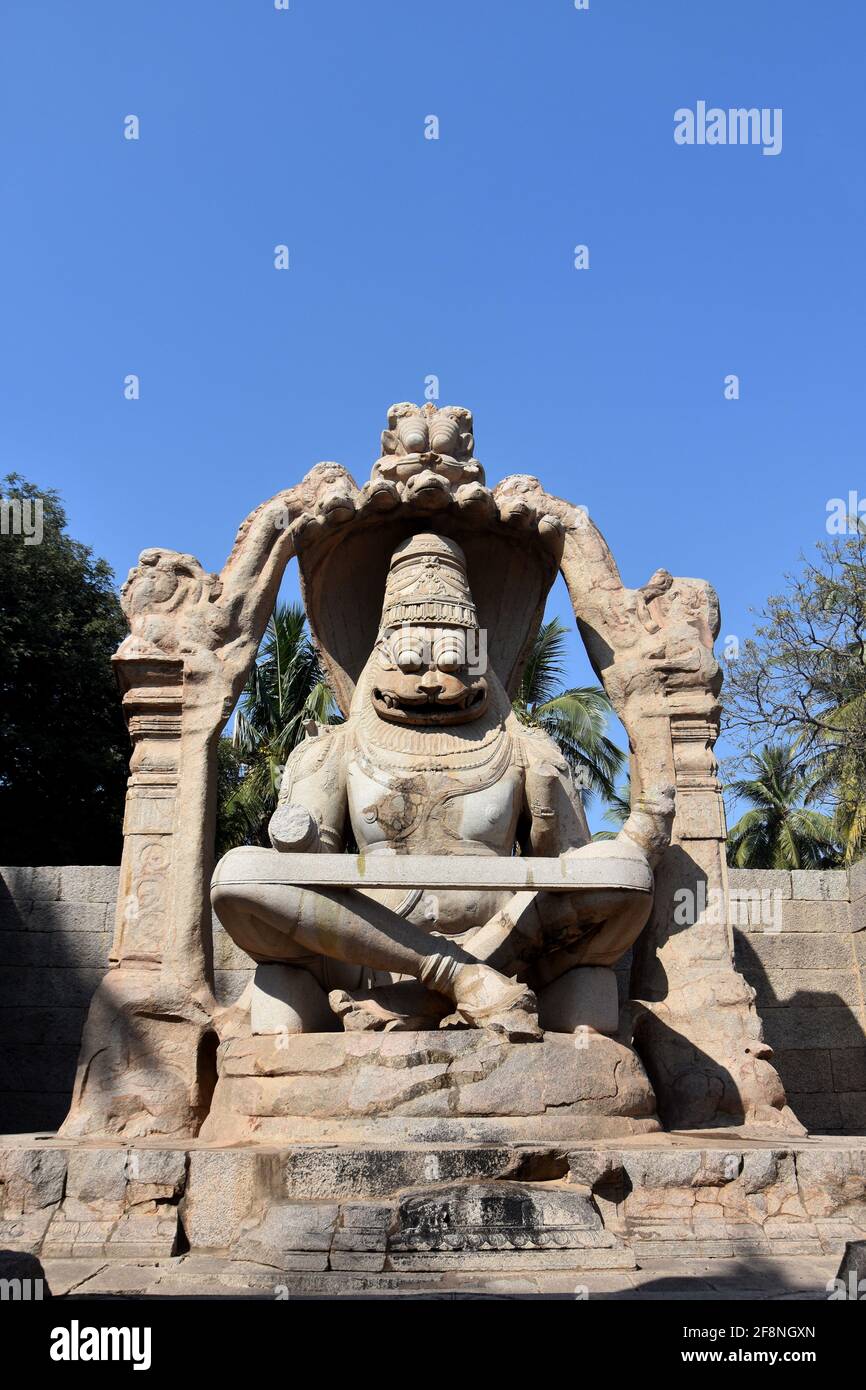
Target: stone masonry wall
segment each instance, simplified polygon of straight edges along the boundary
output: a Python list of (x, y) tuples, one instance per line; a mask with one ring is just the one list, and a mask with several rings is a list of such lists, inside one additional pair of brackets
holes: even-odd
[(847, 871), (730, 871), (736, 964), (757, 992), (757, 1003), (791, 1106), (808, 1129), (818, 1133), (866, 1135), (866, 860)]
[[(866, 1134), (866, 864), (864, 860), (851, 871), (814, 872), (730, 871), (737, 963), (757, 992), (759, 1008), (793, 1107), (805, 1125), (817, 1133)], [(90, 999), (106, 968), (112, 935), (119, 870), (115, 867), (0, 868), (0, 1133), (56, 1130), (68, 1109), (80, 1037)], [(251, 975), (251, 964), (215, 921), (214, 946), (217, 996), (222, 1004), (236, 1000)]]
[(81, 1034), (90, 999), (107, 966), (113, 930), (119, 868), (63, 866), (0, 868), (0, 1132), (53, 1131), (62, 1121), (69, 1106)]

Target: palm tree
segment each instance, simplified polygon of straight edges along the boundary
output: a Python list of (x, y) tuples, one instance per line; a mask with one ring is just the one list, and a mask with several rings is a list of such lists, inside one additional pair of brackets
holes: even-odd
[(542, 729), (553, 739), (571, 769), (577, 783), (589, 797), (597, 793), (608, 799), (615, 797), (615, 780), (625, 761), (623, 751), (606, 736), (605, 732), (612, 709), (604, 690), (597, 686), (574, 687), (564, 690), (560, 688), (565, 675), (565, 645), (568, 629), (554, 617), (540, 627), (525, 667), (519, 688), (513, 703), (515, 712), (523, 724)]
[(804, 804), (815, 797), (807, 766), (797, 759), (795, 742), (766, 745), (749, 759), (754, 776), (730, 783), (729, 790), (752, 805), (730, 831), (727, 846), (728, 863), (735, 867), (761, 869), (794, 869), (831, 867), (839, 861), (839, 839), (833, 818)]
[(336, 722), (338, 714), (316, 650), (307, 631), (304, 610), (300, 605), (278, 605), (271, 617), (254, 666), (240, 700), (231, 737), (222, 739), (219, 754), (220, 805), (218, 818), (217, 849), (219, 854), (238, 844), (267, 844), (267, 825), (276, 806), (283, 769), (310, 719), (320, 723)]
[(614, 828), (610, 830), (601, 830), (594, 833), (592, 837), (593, 841), (606, 840), (614, 840), (627, 821), (631, 810), (631, 797), (630, 776), (628, 772), (620, 785), (608, 799), (608, 804), (603, 816), (603, 821)]
[(866, 789), (863, 782), (864, 771), (862, 758), (853, 751), (848, 734), (861, 736), (866, 724), (866, 692), (848, 688), (832, 713), (833, 735), (824, 732), (818, 741), (819, 747), (812, 760), (815, 779), (811, 790), (813, 796), (822, 799), (828, 798), (835, 803), (834, 820), (837, 837), (842, 847), (842, 859), (845, 865), (853, 864), (866, 853)]

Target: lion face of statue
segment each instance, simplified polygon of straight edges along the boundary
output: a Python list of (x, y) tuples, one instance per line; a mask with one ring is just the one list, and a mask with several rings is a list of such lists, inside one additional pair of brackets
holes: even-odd
[(393, 723), (422, 726), (440, 726), (470, 722), (484, 714), (488, 705), (488, 682), (480, 671), (477, 655), (467, 644), (467, 631), (461, 627), (441, 625), (421, 626), (407, 623), (385, 634), (378, 643), (371, 700), (379, 717)]

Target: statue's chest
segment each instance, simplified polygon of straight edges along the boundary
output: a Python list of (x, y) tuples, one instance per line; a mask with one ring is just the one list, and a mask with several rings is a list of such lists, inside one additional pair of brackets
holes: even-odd
[(477, 787), (477, 778), (453, 773), (428, 772), (404, 776), (375, 777), (353, 760), (348, 769), (348, 798), (351, 823), (359, 848), (391, 847), (407, 853), (443, 853), (459, 848), (464, 852), (474, 844), (489, 853), (511, 853), (522, 796), (522, 772), (510, 766), (489, 786)]

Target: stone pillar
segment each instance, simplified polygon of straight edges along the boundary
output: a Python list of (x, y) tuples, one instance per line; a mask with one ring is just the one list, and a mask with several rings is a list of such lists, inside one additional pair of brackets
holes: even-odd
[[(133, 747), (124, 818), (124, 842), (110, 968), (94, 995), (85, 1029), (70, 1113), (62, 1129), (66, 1135), (116, 1134), (131, 1138), (153, 1134), (183, 1136), (195, 1134), (207, 1113), (215, 1081), (216, 1036), (207, 894), (213, 852), (203, 852), (213, 837), (213, 815), (205, 816), (197, 806), (203, 779), (196, 752), (194, 705), (188, 703), (184, 661), (128, 641), (113, 658)], [(221, 700), (211, 715), (214, 734), (219, 735)], [(175, 948), (180, 935), (184, 949)]]
[(160, 549), (145, 550), (120, 591), (131, 632), (113, 658), (133, 745), (124, 822), (124, 840), (115, 929), (109, 969), (93, 997), (82, 1042), (71, 1108), (61, 1131), (65, 1136), (194, 1137), (207, 1113), (216, 1079), (216, 1049), (225, 1020), (214, 999), (209, 889), (213, 865), (218, 740), (249, 673), (299, 531), (304, 527), (326, 533), (352, 511), (357, 490), (345, 470), (329, 463), (315, 467), (299, 484), (264, 503), (245, 519), (221, 575), (207, 573), (193, 556)]
[(115, 657), (115, 666), (132, 743), (132, 752), (123, 826), (124, 840), (111, 965), (161, 967), (168, 930), (173, 841), (179, 774), (183, 694), (183, 662), (156, 654), (148, 659)]
[[(745, 1122), (794, 1135), (804, 1132), (789, 1108), (754, 1006), (754, 993), (734, 967), (732, 932), (729, 920), (724, 811), (713, 748), (719, 730), (721, 673), (712, 648), (720, 626), (718, 599), (710, 584), (657, 570), (640, 590), (626, 589), (606, 544), (588, 517), (556, 499), (545, 499), (564, 527), (562, 571), (591, 660), (629, 736), (633, 768), (631, 813), (620, 834), (642, 845), (656, 874), (654, 914), (634, 948), (632, 995), (643, 1007), (636, 1010), (635, 1041), (656, 1089), (661, 1117), (670, 1129)], [(673, 825), (665, 808), (673, 806)]]
[(662, 1119), (668, 1129), (692, 1129), (737, 1123), (794, 1135), (805, 1132), (785, 1102), (784, 1088), (771, 1062), (772, 1050), (763, 1040), (762, 1022), (754, 1007), (755, 992), (735, 968), (726, 861), (726, 819), (713, 748), (718, 734), (719, 707), (699, 708), (703, 702), (689, 695), (671, 700), (670, 736), (676, 783), (675, 814), (671, 842), (657, 869), (653, 917), (635, 947), (631, 995), (643, 1005), (636, 1018), (635, 1041), (654, 1086)]

